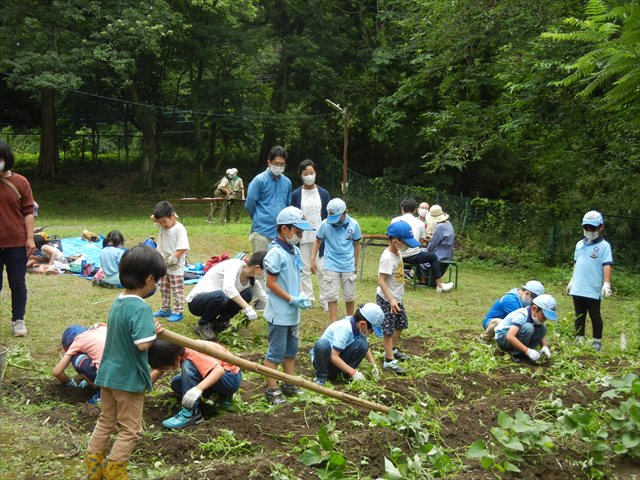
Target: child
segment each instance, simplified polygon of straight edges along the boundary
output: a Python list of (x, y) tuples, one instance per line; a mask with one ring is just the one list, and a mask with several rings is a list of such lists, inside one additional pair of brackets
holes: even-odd
[(574, 265), (572, 277), (566, 289), (567, 293), (573, 297), (575, 316), (576, 338), (578, 342), (584, 342), (586, 317), (588, 311), (591, 320), (593, 335), (593, 348), (599, 352), (602, 347), (602, 338), (603, 324), (601, 314), (601, 298), (611, 296), (611, 277), (613, 260), (611, 246), (603, 237), (604, 221), (602, 215), (596, 211), (589, 211), (583, 217), (582, 224), (584, 236), (576, 245), (574, 256)]
[(124, 246), (124, 238), (121, 232), (117, 230), (111, 230), (103, 241), (103, 249), (100, 254), (100, 261), (101, 267), (94, 277), (93, 284), (106, 287), (115, 288), (121, 288), (119, 276), (119, 264), (122, 256), (125, 251)]
[(385, 353), (385, 360), (383, 364), (383, 368), (398, 374), (405, 374), (404, 368), (398, 364), (398, 360), (408, 360), (408, 356), (398, 350), (397, 345), (402, 331), (408, 327), (407, 316), (402, 302), (404, 294), (404, 275), (403, 262), (399, 250), (420, 246), (415, 239), (410, 225), (404, 221), (397, 221), (389, 225), (386, 233), (389, 238), (389, 245), (383, 252), (380, 258), (378, 272), (378, 283), (376, 301), (386, 315), (382, 327), (384, 335), (383, 342)]
[(31, 255), (27, 263), (27, 268), (31, 268), (32, 273), (58, 274), (68, 267), (69, 259), (65, 256), (61, 250), (49, 242), (49, 236), (45, 233), (39, 233), (34, 235), (34, 241), (36, 248), (40, 250), (41, 255)]
[(495, 337), (495, 328), (506, 315), (520, 308), (531, 305), (534, 298), (545, 293), (544, 285), (536, 280), (530, 280), (519, 289), (514, 288), (508, 292), (494, 303), (490, 310), (482, 321), (482, 325), (485, 332), (477, 339), (482, 342), (488, 342)]
[(340, 284), (341, 285), (347, 316), (353, 315), (355, 302), (355, 285), (357, 265), (360, 249), (361, 230), (357, 221), (349, 217), (345, 202), (339, 198), (333, 198), (327, 205), (327, 218), (322, 221), (316, 233), (316, 238), (311, 256), (311, 272), (315, 274), (317, 270), (316, 259), (322, 242), (324, 239), (323, 281), (322, 290), (325, 294), (325, 299), (328, 304), (329, 318), (332, 323), (338, 320), (337, 304)]
[[(151, 373), (154, 383), (168, 371), (181, 367), (181, 374), (174, 376), (171, 382), (171, 389), (181, 397), (182, 408), (176, 415), (163, 421), (163, 427), (170, 429), (179, 429), (202, 422), (203, 418), (200, 407), (200, 397), (208, 398), (215, 393), (221, 394), (223, 405), (231, 405), (233, 394), (239, 390), (242, 378), (242, 374), (239, 368), (210, 356), (169, 342), (161, 339), (156, 339), (148, 352), (150, 366), (153, 369)], [(229, 352), (220, 345), (214, 345), (224, 352)]]
[[(74, 324), (67, 328), (62, 334), (61, 343), (65, 353), (53, 370), (53, 375), (62, 383), (74, 387), (84, 387), (87, 383), (96, 389), (95, 381), (103, 354), (107, 332), (107, 325), (103, 323), (98, 323), (89, 328)], [(66, 375), (65, 370), (70, 363), (78, 374), (85, 379), (79, 384), (73, 379)], [(88, 403), (97, 403), (101, 400), (99, 391), (90, 399)]]
[[(505, 317), (495, 329), (495, 336), (498, 347), (502, 350), (511, 353), (512, 361), (520, 363), (528, 360), (532, 362), (538, 361), (542, 353), (549, 359), (551, 355), (546, 338), (547, 327), (543, 324), (547, 320), (557, 321), (557, 302), (550, 294), (544, 294), (535, 298), (532, 305), (516, 310)], [(540, 353), (536, 349), (538, 345), (542, 346)]]
[[(85, 462), (89, 479), (116, 478), (126, 478), (127, 463), (142, 429), (142, 415), (144, 400), (144, 391), (152, 388), (147, 352), (161, 327), (158, 323), (154, 323), (152, 310), (144, 300), (155, 293), (157, 284), (166, 273), (165, 261), (157, 251), (145, 245), (139, 245), (124, 253), (120, 263), (120, 279), (125, 291), (114, 302), (109, 313), (107, 335), (104, 351), (95, 384), (101, 387), (101, 413), (88, 444)], [(109, 454), (108, 461), (103, 473), (103, 464), (111, 436), (119, 426), (119, 432)]]
[(373, 366), (374, 378), (379, 375), (372, 352), (369, 347), (366, 335), (374, 332), (380, 339), (384, 336), (381, 328), (384, 318), (384, 314), (381, 308), (372, 302), (359, 306), (354, 315), (330, 324), (315, 345), (311, 352), (312, 362), (316, 372), (314, 382), (320, 385), (324, 385), (326, 381), (335, 379), (341, 370), (355, 381), (364, 380), (364, 375), (357, 369), (365, 356)]
[[(267, 294), (268, 300), (264, 314), (265, 318), (268, 322), (268, 349), (264, 363), (267, 368), (276, 369), (278, 364), (282, 363), (284, 372), (290, 375), (294, 374), (296, 357), (298, 350), (299, 337), (300, 309), (310, 308), (311, 304), (306, 294), (301, 292), (301, 274), (302, 264), (298, 244), (304, 231), (314, 230), (312, 226), (307, 222), (301, 210), (295, 207), (289, 206), (280, 211), (276, 219), (277, 238), (269, 245), (269, 250), (263, 261), (266, 277)], [(296, 386), (284, 383), (279, 389), (274, 378), (267, 376), (267, 386), (265, 390), (265, 399), (274, 404), (281, 404), (287, 402), (283, 395), (292, 396), (296, 395), (301, 391)]]
[[(170, 322), (177, 322), (183, 320), (184, 316), (184, 270), (186, 253), (190, 247), (185, 227), (177, 221), (177, 215), (172, 205), (166, 201), (157, 202), (151, 219), (159, 226), (157, 249), (165, 259), (167, 269), (167, 273), (160, 283), (162, 302), (161, 309), (154, 313), (154, 317), (165, 317)], [(171, 293), (173, 293), (174, 301), (174, 311), (171, 310)]]

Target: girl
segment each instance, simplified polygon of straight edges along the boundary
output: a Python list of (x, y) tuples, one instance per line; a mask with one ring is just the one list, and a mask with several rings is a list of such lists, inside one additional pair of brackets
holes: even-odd
[(27, 264), (27, 268), (31, 268), (33, 273), (58, 274), (65, 270), (69, 263), (69, 261), (62, 251), (48, 241), (48, 235), (41, 233), (34, 235), (35, 246), (40, 250), (41, 256), (31, 255)]
[(121, 258), (125, 251), (123, 245), (125, 240), (121, 232), (117, 230), (114, 230), (109, 232), (103, 242), (103, 249), (100, 255), (100, 259), (101, 269), (96, 273), (92, 284), (109, 288), (121, 288), (119, 276), (119, 265)]

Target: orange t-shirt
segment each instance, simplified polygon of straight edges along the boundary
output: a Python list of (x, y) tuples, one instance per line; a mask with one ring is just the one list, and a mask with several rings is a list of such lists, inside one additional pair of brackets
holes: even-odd
[[(186, 348), (182, 360), (189, 360), (193, 363), (203, 379), (218, 365), (220, 365), (226, 370), (234, 374), (240, 373), (240, 368), (205, 354)], [(229, 351), (218, 343), (216, 346), (226, 352)]]

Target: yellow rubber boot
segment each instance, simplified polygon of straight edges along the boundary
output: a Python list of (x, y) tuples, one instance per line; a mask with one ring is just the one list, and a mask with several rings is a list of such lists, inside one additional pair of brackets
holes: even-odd
[(108, 461), (104, 473), (104, 480), (127, 480), (126, 470), (128, 462), (122, 462)]
[(104, 470), (103, 466), (104, 464), (105, 454), (103, 453), (101, 454), (88, 454), (85, 458), (85, 464), (87, 468), (87, 480), (102, 480), (104, 477)]

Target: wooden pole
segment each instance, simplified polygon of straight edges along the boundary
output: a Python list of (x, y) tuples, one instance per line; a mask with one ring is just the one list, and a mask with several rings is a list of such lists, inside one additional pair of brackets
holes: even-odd
[(349, 404), (367, 409), (381, 412), (386, 414), (390, 411), (389, 407), (322, 386), (297, 376), (293, 376), (235, 356), (232, 354), (216, 347), (216, 344), (202, 340), (195, 340), (165, 329), (157, 336), (168, 341), (214, 357), (241, 368), (242, 370), (255, 372), (265, 376), (271, 377), (336, 399)]

